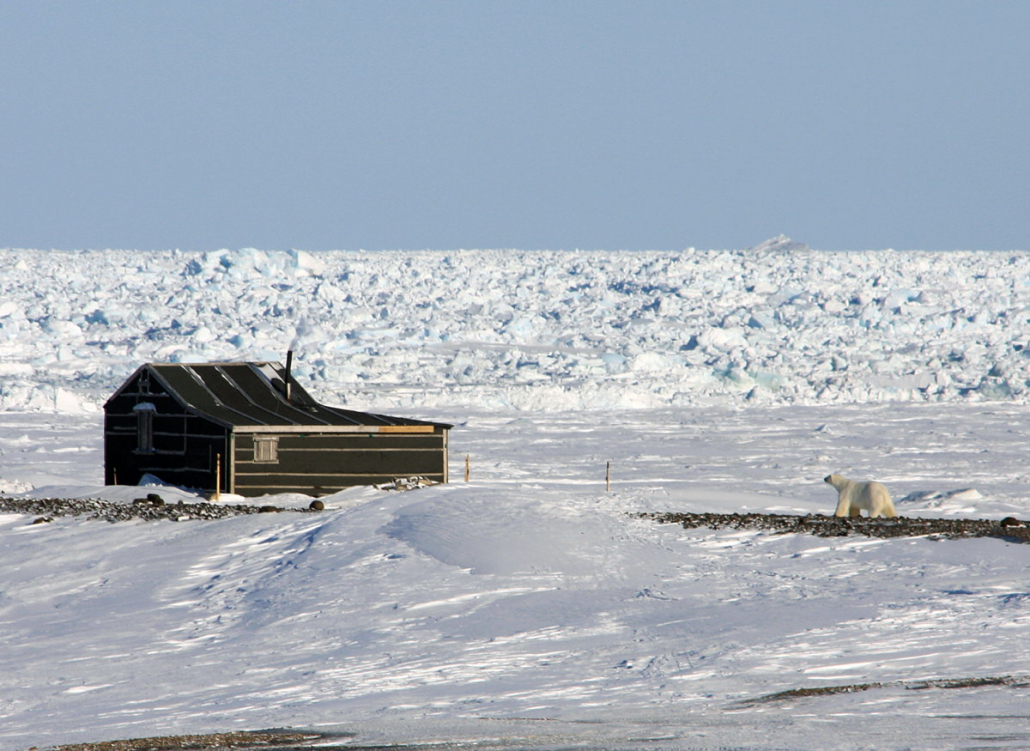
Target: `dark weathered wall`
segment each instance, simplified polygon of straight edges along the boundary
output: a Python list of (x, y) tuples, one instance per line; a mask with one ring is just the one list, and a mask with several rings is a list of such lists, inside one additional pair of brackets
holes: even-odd
[[(189, 414), (176, 400), (166, 393), (152, 380), (146, 393), (139, 391), (137, 378), (109, 402), (105, 410), (105, 484), (135, 485), (148, 472), (167, 482), (204, 491), (214, 490), (216, 455), (221, 453), (223, 465), (229, 460), (226, 429), (203, 418)], [(140, 452), (138, 442), (136, 405), (146, 401), (156, 407), (153, 419), (153, 451)], [(227, 468), (223, 466), (223, 477), (228, 477)]]
[(278, 456), (276, 462), (254, 462), (254, 434), (238, 434), (235, 439), (235, 473), (234, 492), (246, 496), (283, 492), (298, 492), (316, 496), (329, 494), (348, 487), (385, 483), (402, 477), (421, 476), (436, 482), (445, 482), (447, 478), (447, 431), (439, 430), (434, 433), (411, 434), (336, 434), (298, 433), (278, 434)]

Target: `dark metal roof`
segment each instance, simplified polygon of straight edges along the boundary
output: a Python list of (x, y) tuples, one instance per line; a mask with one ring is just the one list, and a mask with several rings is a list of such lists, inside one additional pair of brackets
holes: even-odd
[(177, 399), (196, 412), (232, 427), (334, 426), (338, 429), (351, 426), (367, 428), (414, 428), (418, 426), (450, 428), (450, 425), (348, 410), (319, 404), (290, 376), (290, 400), (285, 396), (285, 368), (279, 362), (240, 362), (235, 363), (152, 363), (142, 366)]

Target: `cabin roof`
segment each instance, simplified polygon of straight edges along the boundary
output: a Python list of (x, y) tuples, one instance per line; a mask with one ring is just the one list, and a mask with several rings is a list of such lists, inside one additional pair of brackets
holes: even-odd
[(228, 426), (258, 429), (262, 427), (306, 426), (347, 427), (407, 427), (420, 426), (447, 428), (451, 425), (356, 411), (322, 405), (313, 399), (290, 375), (290, 399), (286, 398), (285, 369), (280, 362), (231, 362), (227, 363), (151, 363), (141, 366), (113, 396), (112, 400), (137, 378), (145, 372), (158, 381), (171, 395), (193, 411)]

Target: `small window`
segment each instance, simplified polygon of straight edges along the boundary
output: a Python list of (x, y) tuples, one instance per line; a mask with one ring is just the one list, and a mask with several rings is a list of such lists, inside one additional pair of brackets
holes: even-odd
[(154, 405), (150, 403), (140, 403), (134, 409), (137, 420), (137, 451), (141, 453), (154, 453), (154, 437), (153, 420), (156, 409)]
[(254, 462), (278, 462), (278, 437), (254, 437)]

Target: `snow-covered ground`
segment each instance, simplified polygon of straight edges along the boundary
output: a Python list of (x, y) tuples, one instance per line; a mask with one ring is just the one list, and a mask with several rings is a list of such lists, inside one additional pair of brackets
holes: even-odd
[[(213, 521), (108, 523), (63, 516), (43, 525), (24, 515), (0, 514), (0, 748), (18, 750), (76, 741), (288, 726), (357, 733), (352, 743), (463, 741), (541, 747), (818, 749), (853, 748), (1024, 748), (1030, 746), (1030, 651), (1030, 547), (997, 540), (825, 538), (659, 525), (633, 516), (638, 510), (832, 512), (836, 493), (821, 481), (830, 471), (887, 483), (903, 516), (1029, 518), (1030, 253), (819, 252), (770, 244), (747, 252), (260, 252), (181, 253), (0, 251), (0, 492), (33, 496), (86, 496), (128, 501), (140, 490), (102, 487), (101, 403), (139, 363), (151, 360), (279, 359), (293, 345), (307, 389), (326, 403), (452, 422), (452, 484), (405, 492), (357, 489), (329, 497), (321, 514), (264, 514)], [(873, 683), (874, 689), (761, 702), (774, 692)], [(934, 682), (1006, 677), (1018, 684), (949, 688)], [(310, 499), (289, 495), (270, 502), (305, 507)], [(466, 454), (472, 481), (461, 482)]]

